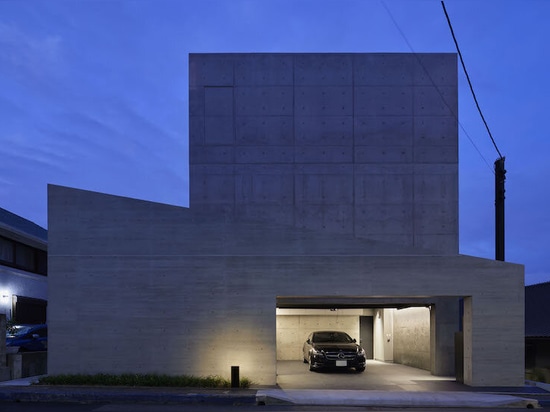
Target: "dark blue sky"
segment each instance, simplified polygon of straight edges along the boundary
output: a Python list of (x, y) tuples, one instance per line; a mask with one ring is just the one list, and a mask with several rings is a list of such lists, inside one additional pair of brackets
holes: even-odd
[[(455, 48), (439, 0), (71, 0), (0, 0), (0, 206), (47, 228), (47, 183), (52, 183), (176, 205), (188, 205), (188, 52), (455, 52)], [(545, 158), (549, 148), (550, 41), (550, 0), (445, 0), (479, 102), (501, 152), (506, 156), (507, 176), (506, 186), (507, 260), (526, 265), (526, 284), (550, 280), (547, 252), (550, 241), (550, 220), (547, 215), (550, 162)], [(497, 154), (478, 115), (464, 76), (459, 70), (460, 253), (494, 258), (494, 181), (492, 166)]]

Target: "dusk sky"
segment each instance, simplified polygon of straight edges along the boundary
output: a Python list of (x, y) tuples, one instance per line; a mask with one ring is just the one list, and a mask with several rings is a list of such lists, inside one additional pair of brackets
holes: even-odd
[[(0, 0), (0, 206), (47, 228), (47, 183), (56, 184), (182, 206), (188, 206), (188, 53), (213, 52), (456, 52), (440, 0)], [(445, 0), (446, 5), (478, 100), (500, 151), (506, 158), (506, 261), (525, 264), (526, 284), (550, 281), (548, 251), (550, 243), (549, 193), (550, 161), (545, 157), (550, 148), (550, 0)], [(459, 66), (459, 139), (460, 253), (494, 259), (494, 184), (493, 163), (498, 157), (476, 109), (463, 71)]]

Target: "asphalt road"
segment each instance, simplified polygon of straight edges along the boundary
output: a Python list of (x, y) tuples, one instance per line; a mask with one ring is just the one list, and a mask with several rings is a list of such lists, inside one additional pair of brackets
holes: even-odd
[[(357, 407), (311, 406), (265, 405), (267, 406), (243, 405), (150, 405), (128, 404), (83, 404), (61, 403), (21, 403), (1, 402), (0, 407), (0, 412), (193, 412), (283, 412), (293, 412), (297, 411), (310, 412), (358, 412)], [(523, 411), (526, 409), (496, 408), (452, 408), (453, 412), (506, 412)], [(361, 410), (393, 412), (425, 412), (427, 409), (406, 408), (358, 408)], [(450, 408), (429, 408), (430, 412), (448, 412)], [(538, 410), (549, 410), (546, 408)]]
[[(60, 403), (11, 403), (0, 403), (0, 412), (7, 412), (193, 412), (283, 412), (293, 412), (297, 411), (310, 412), (357, 412), (358, 407), (341, 407), (327, 406), (323, 407), (315, 406), (302, 406), (270, 405), (262, 406), (248, 405), (244, 406), (220, 405), (150, 405), (128, 404), (82, 404)], [(452, 408), (453, 412), (506, 412), (523, 411), (526, 409), (496, 408)], [(427, 409), (405, 408), (396, 409), (394, 408), (359, 408), (361, 410), (392, 412), (425, 412)], [(448, 412), (450, 408), (430, 408), (429, 412)], [(549, 410), (547, 408), (538, 410)]]

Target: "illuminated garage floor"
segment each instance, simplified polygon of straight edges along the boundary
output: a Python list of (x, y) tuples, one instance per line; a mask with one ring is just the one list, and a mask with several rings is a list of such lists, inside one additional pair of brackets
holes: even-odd
[(310, 372), (307, 365), (300, 361), (278, 361), (278, 386), (282, 389), (337, 389), (403, 391), (440, 391), (467, 390), (467, 386), (457, 383), (454, 377), (443, 377), (433, 376), (427, 371), (401, 365), (368, 360), (366, 372), (357, 373), (352, 370), (338, 370), (331, 372)]

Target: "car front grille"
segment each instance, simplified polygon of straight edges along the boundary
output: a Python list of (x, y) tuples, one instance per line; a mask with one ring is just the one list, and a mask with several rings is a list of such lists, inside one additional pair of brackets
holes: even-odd
[(325, 355), (328, 360), (354, 360), (356, 357), (356, 352), (344, 351), (325, 351)]

